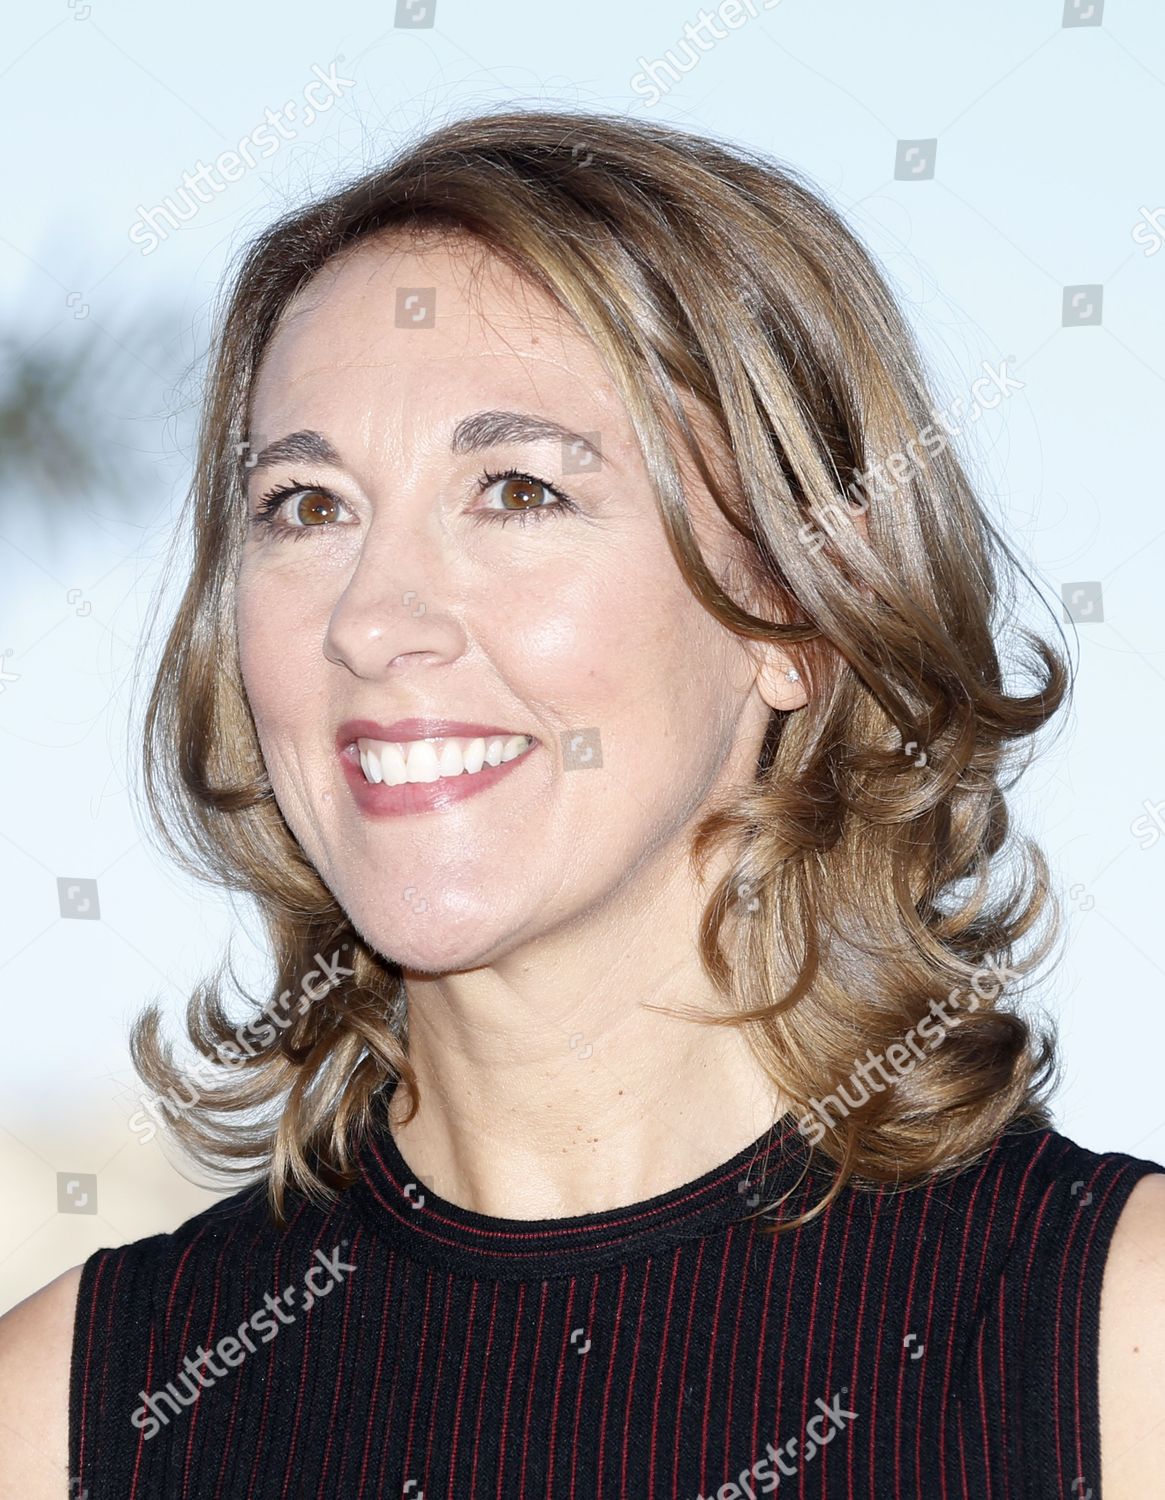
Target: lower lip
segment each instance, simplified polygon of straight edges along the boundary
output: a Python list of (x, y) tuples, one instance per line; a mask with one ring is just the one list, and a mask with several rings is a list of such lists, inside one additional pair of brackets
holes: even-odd
[(463, 773), (454, 777), (443, 777), (431, 782), (407, 782), (392, 786), (367, 781), (360, 763), (358, 748), (353, 745), (346, 748), (340, 757), (346, 779), (360, 810), (368, 815), (382, 817), (439, 811), (453, 804), (488, 790), (527, 761), (537, 746), (536, 742), (514, 758), (495, 767), (485, 766), (477, 773)]

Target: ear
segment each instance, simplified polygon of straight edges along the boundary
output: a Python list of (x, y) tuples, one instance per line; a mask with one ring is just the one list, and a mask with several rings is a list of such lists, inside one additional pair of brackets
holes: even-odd
[(759, 659), (756, 686), (766, 704), (773, 710), (788, 711), (802, 707), (809, 701), (803, 675), (792, 659), (773, 644), (757, 641), (751, 643)]
[[(804, 706), (809, 701), (804, 671), (786, 649), (776, 643), (742, 635), (739, 640), (748, 660), (754, 687), (770, 710), (790, 711)], [(770, 612), (764, 612), (761, 618), (775, 618)], [(748, 606), (755, 611), (755, 600)]]
[[(755, 687), (768, 708), (786, 711), (802, 707), (808, 700), (804, 674), (787, 651), (775, 643), (742, 635), (739, 640), (749, 661)], [(772, 620), (782, 617), (774, 600), (762, 598), (754, 580), (741, 568), (734, 577), (739, 589), (735, 596), (747, 610), (763, 619)]]
[[(803, 707), (808, 701), (808, 693), (803, 669), (783, 650), (772, 643), (746, 638), (745, 645), (756, 667), (756, 687), (770, 709), (788, 711)], [(871, 545), (866, 508), (857, 506), (850, 500), (847, 505), (849, 518), (867, 546)], [(764, 612), (759, 599), (755, 595), (747, 568), (742, 567), (734, 577), (741, 579), (746, 606), (753, 612)]]
[[(771, 709), (787, 711), (802, 707), (808, 702), (808, 693), (803, 671), (787, 653), (769, 642), (749, 641), (758, 665), (756, 685), (763, 699)], [(865, 510), (850, 504), (849, 517), (865, 543), (870, 546), (870, 534)]]

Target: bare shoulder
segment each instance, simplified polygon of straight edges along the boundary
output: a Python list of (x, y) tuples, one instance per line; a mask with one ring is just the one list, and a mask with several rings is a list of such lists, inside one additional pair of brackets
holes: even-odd
[(1119, 1216), (1105, 1263), (1101, 1297), (1099, 1353), (1099, 1394), (1101, 1438), (1101, 1493), (1105, 1500), (1140, 1500), (1155, 1492), (1165, 1465), (1165, 1173), (1153, 1173), (1139, 1181)]
[(70, 1268), (0, 1317), (0, 1495), (20, 1495), (27, 1500), (57, 1500), (68, 1491), (68, 1430), (70, 1361), (75, 1311), (82, 1265)]

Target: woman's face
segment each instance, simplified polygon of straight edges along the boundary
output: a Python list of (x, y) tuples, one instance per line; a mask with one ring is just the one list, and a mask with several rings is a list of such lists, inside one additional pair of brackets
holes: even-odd
[[(264, 356), (250, 413), (251, 456), (296, 432), (320, 434), (336, 455), (259, 461), (248, 472), (250, 514), (274, 487), (298, 485), (264, 525), (250, 524), (237, 579), (237, 632), (243, 677), (276, 800), (302, 848), (366, 942), (410, 970), (432, 973), (477, 966), (598, 914), (607, 902), (650, 901), (687, 869), (685, 834), (714, 789), (751, 777), (770, 711), (757, 682), (757, 655), (695, 601), (670, 553), (631, 425), (594, 349), (545, 296), (492, 258), (470, 258), (462, 247), (391, 248), (366, 244), (319, 274), (286, 313)], [(485, 768), (394, 787), (367, 781), (352, 740), (380, 753), (388, 739), (363, 729), (415, 718), (487, 727), (532, 739), (532, 748), (492, 768), (488, 735), (458, 734), (458, 748), (475, 764), (474, 737), (486, 740)], [(726, 555), (728, 529), (705, 490), (684, 470), (697, 533), (714, 571)], [(550, 431), (526, 437), (479, 413), (516, 413), (578, 433), (600, 452)], [(428, 776), (461, 763), (438, 742), (433, 760), (404, 746), (398, 768)], [(775, 689), (781, 708), (800, 702), (800, 688)], [(526, 478), (487, 480), (512, 468)]]

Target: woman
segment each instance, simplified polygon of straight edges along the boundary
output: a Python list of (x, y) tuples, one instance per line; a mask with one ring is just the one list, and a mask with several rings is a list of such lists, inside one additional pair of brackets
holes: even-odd
[[(23, 1495), (59, 1493), (61, 1471), (90, 1496), (753, 1496), (781, 1486), (820, 1496), (1146, 1496), (1165, 1455), (1165, 1169), (1153, 1161), (1085, 1149), (1053, 1130), (1046, 1103), (1055, 1053), (1014, 1002), (1054, 939), (1054, 922), (1022, 956), (1018, 944), (1055, 906), (1039, 849), (1012, 846), (1002, 789), (1010, 744), (1033, 736), (1067, 697), (1063, 658), (1025, 632), (1039, 680), (1028, 695), (1005, 687), (995, 624), (1016, 561), (983, 513), (929, 400), (916, 347), (869, 255), (808, 185), (768, 160), (663, 126), (557, 113), (510, 113), (455, 123), (262, 235), (239, 267), (215, 349), (191, 504), (194, 565), (146, 716), (147, 795), (172, 850), (258, 902), (277, 963), (271, 993), (236, 1023), (211, 984), (190, 1005), (198, 1081), (172, 1061), (151, 1008), (134, 1029), (133, 1056), (175, 1134), (197, 1158), (248, 1173), (248, 1185), (173, 1231), (97, 1253), (8, 1314), (0, 1359), (12, 1412), (40, 1425), (39, 1453), (6, 1446), (4, 1462)], [(1025, 869), (998, 891), (999, 859), (1019, 854)]]

